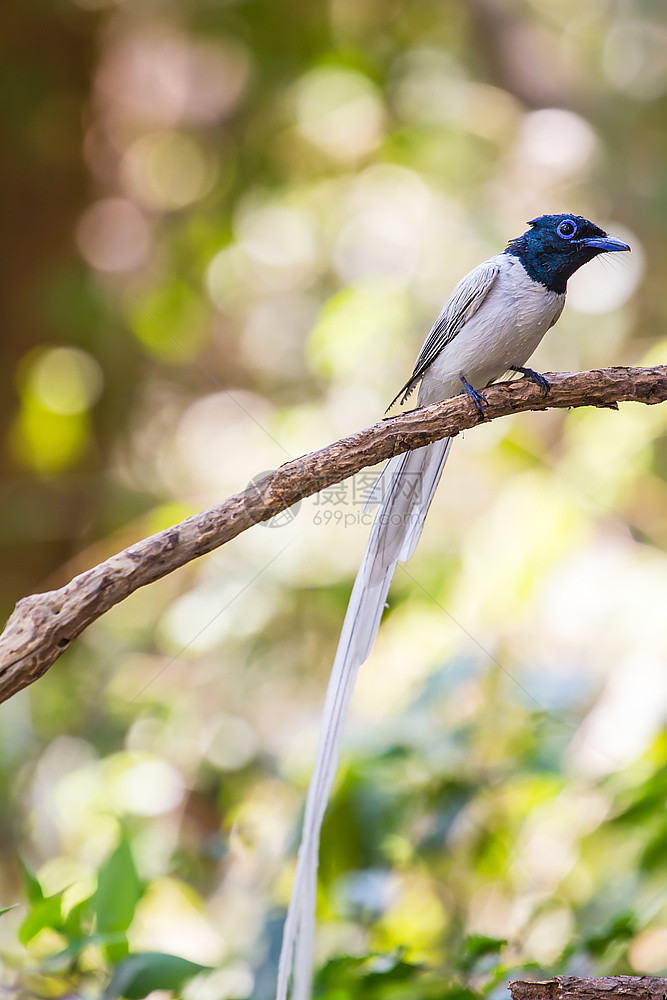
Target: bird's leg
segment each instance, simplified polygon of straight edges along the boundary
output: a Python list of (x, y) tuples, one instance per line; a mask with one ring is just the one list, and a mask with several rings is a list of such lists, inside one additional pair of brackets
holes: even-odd
[(461, 374), (460, 379), (464, 388), (464, 393), (470, 397), (474, 403), (482, 420), (484, 417), (484, 412), (482, 403), (487, 403), (486, 397), (480, 392), (472, 387), (463, 374)]
[(545, 396), (549, 394), (550, 384), (544, 376), (530, 368), (514, 365), (510, 365), (510, 370), (523, 374), (527, 378), (540, 386)]

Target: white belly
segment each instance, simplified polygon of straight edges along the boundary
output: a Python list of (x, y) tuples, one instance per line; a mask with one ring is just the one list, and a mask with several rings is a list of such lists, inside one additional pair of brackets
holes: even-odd
[(446, 345), (424, 375), (418, 401), (423, 405), (461, 393), (461, 375), (475, 388), (482, 389), (491, 381), (500, 377), (513, 365), (524, 366), (549, 328), (556, 320), (563, 309), (565, 295), (552, 292), (529, 278), (519, 261), (506, 255), (498, 255), (501, 271), (478, 310), (452, 341)]

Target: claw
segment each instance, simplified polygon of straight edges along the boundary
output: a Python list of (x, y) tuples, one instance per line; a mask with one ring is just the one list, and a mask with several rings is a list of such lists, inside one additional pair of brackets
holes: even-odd
[(485, 416), (482, 404), (488, 402), (485, 396), (480, 392), (472, 387), (463, 374), (460, 378), (464, 388), (464, 392), (471, 398), (479, 413), (481, 420)]
[(510, 370), (523, 374), (527, 378), (537, 384), (542, 390), (544, 395), (547, 396), (550, 389), (550, 384), (546, 378), (541, 374), (532, 369), (520, 366), (511, 365)]

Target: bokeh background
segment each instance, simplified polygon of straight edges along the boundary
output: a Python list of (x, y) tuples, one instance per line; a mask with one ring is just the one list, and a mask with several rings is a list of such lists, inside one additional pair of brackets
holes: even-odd
[[(8, 0), (0, 10), (3, 121), (7, 138), (0, 167), (3, 228), (1, 385), (0, 598), (5, 616), (22, 595), (54, 586), (124, 546), (244, 487), (254, 476), (374, 421), (405, 379), (426, 332), (456, 279), (545, 211), (584, 213), (632, 244), (633, 255), (593, 263), (572, 280), (568, 308), (534, 358), (541, 371), (663, 361), (667, 322), (667, 25), (662, 0), (497, 0)], [(624, 405), (619, 410), (530, 413), (469, 432), (455, 447), (416, 556), (396, 577), (381, 635), (358, 683), (334, 800), (324, 828), (319, 898), (318, 997), (503, 996), (510, 976), (667, 972), (667, 486), (667, 408)], [(370, 476), (362, 474), (130, 598), (91, 628), (42, 680), (0, 708), (0, 905), (0, 982), (12, 995), (264, 1000), (270, 997), (323, 694), (350, 588), (369, 530), (361, 506)]]

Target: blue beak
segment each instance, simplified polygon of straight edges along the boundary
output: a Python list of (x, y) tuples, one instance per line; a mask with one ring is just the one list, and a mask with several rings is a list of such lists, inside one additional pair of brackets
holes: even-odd
[(631, 249), (629, 245), (618, 239), (610, 236), (604, 236), (602, 237), (595, 237), (585, 238), (580, 241), (581, 245), (599, 250), (603, 252), (613, 252), (630, 251)]

